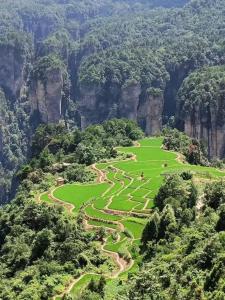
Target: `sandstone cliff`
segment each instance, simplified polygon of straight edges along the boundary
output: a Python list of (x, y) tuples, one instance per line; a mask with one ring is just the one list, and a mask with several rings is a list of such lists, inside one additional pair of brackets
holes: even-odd
[(222, 108), (211, 107), (208, 113), (203, 113), (200, 108), (201, 107), (196, 107), (194, 112), (191, 115), (187, 115), (184, 119), (184, 130), (186, 134), (192, 137), (202, 141), (207, 146), (208, 152), (209, 157), (214, 157), (223, 158), (225, 155), (225, 124), (219, 124), (218, 120), (220, 117), (220, 111)]
[(102, 122), (107, 119), (115, 117), (126, 118), (139, 122), (138, 123), (148, 135), (154, 135), (160, 132), (162, 128), (162, 117), (164, 100), (162, 94), (159, 95), (149, 94), (143, 97), (140, 83), (134, 83), (121, 88), (117, 86), (113, 86), (107, 87), (107, 91), (105, 91), (98, 86), (90, 88), (84, 87), (81, 88), (81, 95), (77, 105), (81, 120), (81, 128), (85, 128), (89, 125)]
[(7, 95), (7, 96), (15, 99), (15, 98), (19, 96), (21, 87), (22, 87), (24, 79), (24, 70), (26, 62), (26, 58), (24, 55), (23, 51), (14, 47), (10, 45), (6, 45), (2, 44), (1, 46), (0, 44), (0, 58), (1, 56), (0, 63), (0, 88), (2, 88)]
[(178, 94), (178, 99), (176, 112), (178, 123), (180, 123), (183, 130), (190, 136), (203, 141), (208, 150), (208, 155), (210, 158), (215, 157), (223, 158), (225, 155), (225, 99), (224, 87), (225, 77), (225, 70), (224, 66), (213, 66), (211, 67), (205, 67), (191, 73), (183, 82)]
[(162, 117), (163, 111), (164, 99), (162, 94), (158, 95), (154, 95), (150, 94), (145, 96), (144, 100), (140, 102), (138, 109), (138, 122), (142, 127), (147, 135), (155, 135), (161, 132), (162, 126)]
[(31, 113), (38, 112), (41, 122), (48, 123), (56, 123), (60, 120), (62, 113), (62, 99), (63, 81), (63, 77), (62, 72), (60, 68), (55, 68), (46, 71), (45, 76), (45, 82), (39, 79), (32, 81), (30, 89), (29, 96), (31, 107)]

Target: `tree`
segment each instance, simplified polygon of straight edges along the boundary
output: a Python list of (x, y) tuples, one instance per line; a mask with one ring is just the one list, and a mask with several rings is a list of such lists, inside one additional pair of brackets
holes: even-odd
[(210, 184), (207, 185), (204, 192), (205, 194), (205, 196), (206, 204), (214, 209), (218, 209), (220, 205), (225, 203), (225, 184), (222, 180), (221, 182), (217, 182)]
[(167, 238), (167, 239), (171, 237), (171, 235), (175, 233), (177, 229), (177, 224), (173, 208), (169, 205), (166, 205), (163, 210), (160, 218), (159, 233), (159, 238)]
[(222, 205), (221, 205), (219, 213), (219, 219), (216, 226), (216, 230), (219, 231), (225, 231), (225, 204), (224, 204)]
[(160, 218), (158, 212), (154, 212), (150, 219), (146, 225), (143, 231), (141, 241), (145, 248), (147, 244), (150, 241), (155, 241), (155, 243), (158, 239), (159, 234), (159, 230)]
[(47, 229), (44, 229), (38, 233), (36, 238), (34, 242), (34, 244), (32, 252), (32, 259), (35, 260), (39, 258), (41, 258), (44, 253), (48, 248), (51, 244), (53, 233), (52, 231)]

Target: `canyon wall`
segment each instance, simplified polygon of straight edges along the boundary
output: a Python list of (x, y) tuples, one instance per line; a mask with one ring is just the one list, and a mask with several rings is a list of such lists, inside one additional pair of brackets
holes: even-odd
[(79, 112), (81, 120), (81, 128), (83, 129), (92, 124), (100, 123), (111, 118), (127, 118), (136, 121), (143, 129), (147, 135), (154, 135), (159, 133), (162, 128), (162, 116), (164, 100), (162, 95), (148, 95), (143, 98), (141, 96), (142, 92), (140, 83), (136, 83), (122, 88), (112, 86), (108, 88), (107, 94), (102, 93), (102, 89), (98, 86), (90, 88), (86, 87), (82, 87), (81, 92), (81, 96), (78, 102), (78, 106), (77, 108)]
[(32, 82), (30, 88), (29, 94), (29, 98), (31, 106), (31, 113), (38, 112), (40, 118), (40, 122), (47, 123), (58, 123), (62, 115), (62, 99), (63, 83), (63, 79), (62, 72), (60, 68), (55, 68), (50, 70), (46, 71), (45, 76), (46, 77), (45, 82), (37, 79)]
[(208, 112), (203, 113), (200, 108), (201, 107), (196, 107), (194, 112), (192, 114), (188, 115), (183, 119), (184, 125), (184, 130), (186, 134), (203, 142), (208, 150), (208, 154), (210, 158), (217, 157), (222, 159), (225, 155), (225, 123), (221, 122), (221, 118), (220, 114), (222, 107), (215, 108), (216, 106), (210, 108)]

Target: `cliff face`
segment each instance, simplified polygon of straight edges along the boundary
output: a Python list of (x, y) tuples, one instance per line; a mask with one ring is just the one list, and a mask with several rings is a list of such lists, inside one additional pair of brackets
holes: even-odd
[(137, 121), (138, 107), (139, 103), (139, 99), (141, 92), (141, 88), (140, 84), (136, 83), (133, 84), (128, 86), (121, 89), (121, 95), (119, 101), (119, 116), (122, 117), (133, 120)]
[(23, 83), (24, 71), (26, 60), (26, 59), (22, 52), (17, 49), (18, 48), (13, 47), (10, 45), (6, 45), (2, 44), (4, 45), (0, 45), (0, 55), (1, 59), (0, 60), (0, 86), (5, 92), (9, 97), (13, 97), (14, 98), (18, 96), (19, 96), (21, 87), (22, 87)]
[(162, 128), (162, 116), (164, 100), (162, 95), (157, 96), (151, 95), (142, 97), (142, 91), (139, 83), (134, 83), (128, 86), (120, 88), (117, 86), (111, 86), (107, 88), (107, 94), (102, 94), (101, 88), (96, 86), (90, 89), (83, 87), (81, 89), (81, 96), (78, 105), (78, 109), (81, 119), (81, 128), (85, 128), (89, 125), (102, 122), (107, 119), (115, 117), (126, 118), (139, 122), (138, 123), (145, 131), (147, 135), (153, 135), (159, 133)]
[(154, 135), (160, 133), (160, 132), (162, 128), (162, 118), (164, 102), (164, 99), (162, 95), (146, 95), (146, 96), (142, 102), (141, 100), (138, 110), (138, 122), (142, 127), (145, 131), (147, 135)]
[(199, 106), (196, 106), (192, 114), (184, 118), (184, 130), (186, 134), (190, 136), (199, 140), (202, 140), (208, 149), (208, 154), (210, 158), (214, 157), (223, 158), (225, 155), (225, 123), (218, 122), (219, 119), (221, 122), (221, 113), (222, 107), (210, 107), (208, 112), (203, 112)]
[(62, 112), (62, 101), (63, 79), (62, 72), (60, 68), (50, 70), (46, 71), (45, 77), (46, 77), (45, 81), (37, 80), (39, 79), (33, 81), (30, 88), (29, 97), (31, 105), (31, 109), (32, 113), (38, 112), (41, 122), (48, 123), (56, 123), (60, 120)]
[(213, 66), (202, 68), (191, 73), (183, 82), (178, 94), (178, 99), (176, 113), (179, 124), (183, 125), (183, 130), (190, 136), (203, 141), (208, 150), (208, 155), (210, 158), (215, 157), (223, 158), (225, 155), (225, 99), (224, 85), (225, 79), (225, 70), (224, 66)]

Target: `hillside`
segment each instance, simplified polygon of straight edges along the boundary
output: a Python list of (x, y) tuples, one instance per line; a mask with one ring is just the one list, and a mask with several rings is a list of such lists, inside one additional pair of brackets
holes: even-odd
[(20, 180), (20, 186), (15, 200), (0, 210), (0, 264), (1, 270), (0, 297), (4, 299), (66, 299), (87, 300), (132, 299), (153, 299), (157, 297), (167, 300), (171, 297), (189, 299), (223, 299), (224, 273), (224, 211), (225, 195), (224, 170), (207, 166), (207, 161), (198, 142), (175, 130), (168, 129), (161, 137), (143, 138), (143, 132), (131, 121), (114, 119), (99, 125), (91, 126), (82, 132), (78, 130), (72, 132), (61, 125), (51, 125), (39, 127), (33, 139), (33, 156), (29, 163), (21, 168), (17, 175)]
[(225, 0), (2, 0), (0, 6), (0, 300), (225, 300), (225, 37)]
[[(224, 0), (162, 1), (103, 0), (99, 1), (17, 0), (15, 1), (2, 1), (0, 13), (0, 102), (1, 106), (0, 117), (0, 175), (1, 202), (11, 199), (15, 192), (17, 184), (15, 173), (19, 167), (31, 154), (30, 147), (33, 133), (39, 124), (64, 123), (71, 129), (78, 127), (83, 129), (92, 124), (97, 124), (111, 118), (127, 118), (137, 121), (147, 135), (158, 134), (168, 121), (191, 136), (202, 140), (208, 150), (209, 158), (224, 157), (224, 136), (223, 107), (221, 103), (221, 92), (213, 95), (216, 105), (211, 105), (208, 110), (197, 106), (187, 111), (188, 119), (179, 103), (183, 103), (185, 97), (182, 93), (191, 93), (191, 85), (183, 87), (186, 78), (197, 70), (204, 73), (205, 68), (214, 66), (218, 68), (224, 64)], [(207, 95), (209, 87), (205, 85), (203, 94)], [(206, 97), (201, 100), (206, 103), (210, 101)], [(208, 26), (209, 18), (212, 25)], [(193, 98), (193, 103), (199, 102)], [(213, 120), (220, 118), (220, 122)]]

